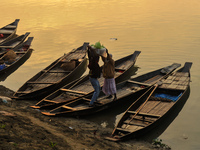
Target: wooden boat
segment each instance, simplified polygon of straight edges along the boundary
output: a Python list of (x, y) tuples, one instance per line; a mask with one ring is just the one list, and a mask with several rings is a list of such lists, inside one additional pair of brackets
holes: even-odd
[(19, 88), (17, 92), (14, 93), (14, 98), (17, 99), (28, 99), (26, 100), (33, 99), (37, 100), (43, 98), (49, 94), (60, 88), (66, 84), (73, 81), (74, 80), (81, 77), (81, 76), (85, 71), (87, 67), (87, 59), (86, 57), (87, 47), (90, 43), (84, 43), (82, 46), (74, 50), (73, 50), (67, 54), (65, 54), (56, 60), (47, 67), (46, 68), (42, 70), (30, 79), (23, 85)]
[[(89, 80), (89, 75), (87, 75), (82, 78), (78, 80), (66, 85), (50, 95), (46, 97), (40, 101), (34, 106), (31, 106), (32, 108), (51, 107), (51, 109), (59, 106), (69, 102), (77, 98), (88, 95), (90, 96), (93, 94), (94, 90)], [(134, 65), (138, 56), (140, 53), (140, 51), (136, 51), (132, 54), (127, 56), (116, 61), (115, 62), (115, 79), (116, 83), (119, 83), (124, 77), (124, 79), (128, 77), (129, 79), (132, 74), (134, 69)], [(101, 87), (103, 86), (104, 79), (102, 75), (101, 74), (101, 78), (98, 79)]]
[(28, 36), (30, 33), (31, 32), (26, 32), (26, 33), (10, 40), (1, 44), (0, 45), (0, 55), (6, 52), (11, 49), (13, 49), (18, 45), (25, 41), (25, 40)]
[[(5, 74), (11, 70), (16, 67), (18, 67), (24, 63), (31, 55), (32, 53), (32, 49), (30, 48), (32, 40), (33, 40), (33, 37), (29, 37), (26, 41), (22, 43), (17, 46), (12, 50), (11, 51), (16, 54), (16, 58), (15, 58), (10, 62), (9, 60), (5, 60), (3, 64), (0, 65), (0, 76), (4, 75)], [(3, 53), (5, 54), (0, 54), (0, 59), (4, 58), (7, 53)]]
[[(117, 91), (117, 100), (113, 101), (112, 99), (107, 98), (103, 92), (100, 95), (97, 101), (99, 102), (95, 102), (95, 107), (89, 107), (90, 98), (89, 100), (87, 96), (86, 96), (73, 101), (61, 106), (54, 109), (49, 112), (42, 112), (43, 114), (48, 115), (56, 115), (75, 116), (88, 115), (94, 113), (113, 107), (116, 105), (118, 105), (126, 103), (130, 103), (130, 104), (134, 101), (143, 93), (153, 84), (159, 80), (163, 78), (165, 78), (175, 69), (181, 65), (179, 64), (173, 64), (173, 65), (154, 71), (151, 72), (141, 76), (127, 80), (116, 85)], [(133, 100), (132, 96), (133, 97), (135, 98)], [(70, 89), (69, 92), (71, 92)]]
[(2, 43), (12, 38), (15, 34), (17, 30), (18, 23), (20, 20), (21, 19), (16, 19), (15, 21), (1, 28), (0, 29), (0, 43)]
[(169, 116), (171, 111), (177, 107), (181, 101), (186, 92), (189, 87), (190, 79), (190, 69), (193, 63), (186, 62), (184, 66), (180, 69), (169, 76), (165, 80), (161, 80), (161, 85), (157, 84), (152, 86), (139, 98), (127, 109), (119, 121), (112, 133), (112, 137), (105, 138), (109, 140), (116, 141), (125, 140), (133, 138), (138, 138), (145, 134), (149, 131), (164, 123), (163, 120)]

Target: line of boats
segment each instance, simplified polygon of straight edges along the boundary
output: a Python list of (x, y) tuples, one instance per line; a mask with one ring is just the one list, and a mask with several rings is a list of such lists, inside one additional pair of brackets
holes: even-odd
[(34, 37), (28, 37), (30, 33), (31, 32), (26, 32), (26, 33), (19, 36), (16, 35), (16, 33), (19, 21), (21, 20), (17, 19), (15, 21), (1, 28), (0, 29), (0, 79), (1, 81), (6, 80), (3, 78), (7, 78), (7, 76), (14, 72), (17, 69), (27, 60), (28, 60), (32, 53), (33, 49), (30, 48), (33, 38)]
[[(101, 92), (93, 108), (88, 106), (94, 90), (89, 81), (89, 75), (82, 76), (85, 71), (86, 71), (88, 62), (86, 54), (89, 43), (85, 42), (83, 45), (65, 54), (43, 69), (26, 82), (14, 93), (13, 98), (17, 100), (38, 100), (35, 105), (30, 107), (37, 109), (41, 109), (41, 113), (48, 116), (78, 116), (89, 115), (107, 109), (112, 109), (113, 107), (122, 105), (128, 103), (130, 107), (126, 110), (113, 131), (110, 137), (105, 138), (112, 141), (117, 141), (126, 140), (132, 138), (136, 138), (146, 133), (160, 124), (175, 107), (175, 106), (179, 104), (182, 98), (188, 89), (190, 84), (190, 69), (192, 65), (192, 62), (186, 62), (182, 68), (178, 69), (182, 64), (175, 63), (158, 69), (136, 77), (131, 77), (137, 70), (135, 64), (138, 57), (141, 52), (139, 51), (135, 51), (131, 54), (115, 61), (115, 78), (117, 90), (117, 100), (114, 101), (106, 96)], [(32, 40), (32, 38), (28, 38), (28, 40), (16, 46), (19, 51), (19, 46), (28, 46), (28, 50)], [(104, 79), (102, 76), (98, 79), (102, 88)], [(5, 52), (5, 47), (11, 47), (7, 43), (4, 48), (0, 46), (1, 50)], [(17, 38), (23, 39), (30, 33), (27, 33)], [(17, 20), (14, 24), (17, 26)]]

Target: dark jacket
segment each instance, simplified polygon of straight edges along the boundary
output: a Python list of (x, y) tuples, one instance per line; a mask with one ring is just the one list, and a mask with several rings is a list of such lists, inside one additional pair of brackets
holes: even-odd
[(90, 48), (88, 48), (88, 53), (89, 63), (88, 68), (90, 69), (89, 74), (91, 78), (100, 78), (101, 73), (101, 69), (98, 63), (99, 61), (99, 55), (97, 54), (96, 53), (94, 49)]

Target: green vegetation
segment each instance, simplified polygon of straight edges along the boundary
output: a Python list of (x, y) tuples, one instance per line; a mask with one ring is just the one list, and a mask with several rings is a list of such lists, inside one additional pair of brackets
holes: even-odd
[(15, 146), (19, 145), (17, 143), (13, 143), (14, 147)]
[(54, 148), (57, 144), (58, 143), (54, 143), (51, 141), (49, 145), (50, 147)]
[(91, 46), (97, 49), (99, 49), (106, 48), (102, 45), (101, 45), (100, 41), (98, 42), (96, 42), (95, 45), (93, 43)]
[(155, 147), (160, 148), (161, 147), (162, 148), (166, 148), (164, 149), (170, 150), (171, 148), (167, 145), (163, 143), (162, 144), (162, 139), (157, 139), (159, 138), (155, 139), (154, 139), (152, 143)]
[(1, 124), (0, 127), (2, 129), (6, 127), (6, 125), (5, 124)]

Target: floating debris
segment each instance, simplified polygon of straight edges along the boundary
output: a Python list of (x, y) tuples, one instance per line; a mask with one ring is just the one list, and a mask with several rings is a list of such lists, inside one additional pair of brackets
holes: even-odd
[(117, 38), (110, 38), (110, 40), (114, 40), (113, 41), (117, 40)]

